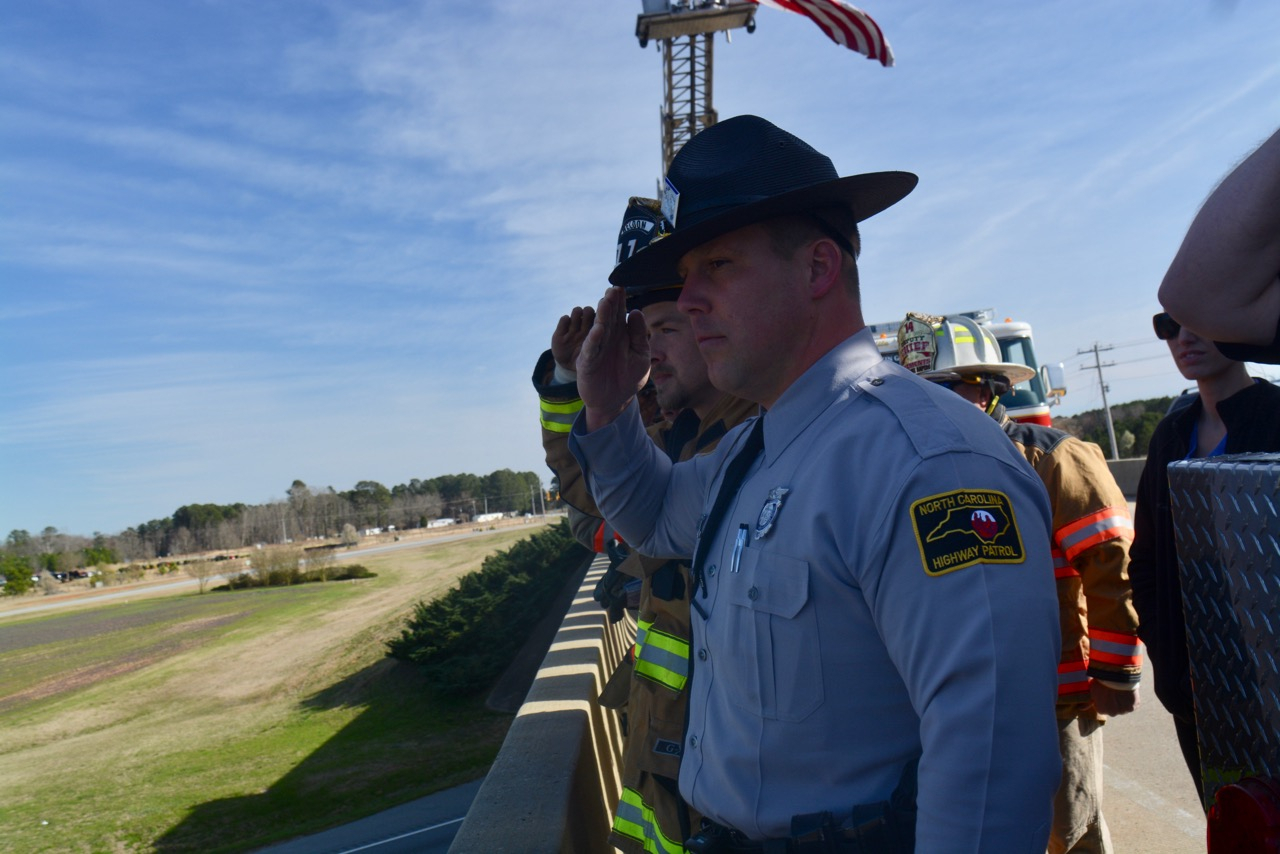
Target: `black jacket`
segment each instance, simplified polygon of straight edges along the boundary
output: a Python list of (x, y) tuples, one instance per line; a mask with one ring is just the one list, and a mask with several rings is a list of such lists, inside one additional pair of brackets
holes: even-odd
[[(1186, 458), (1192, 429), (1203, 408), (1199, 399), (1185, 408), (1163, 418), (1154, 432), (1138, 488), (1135, 516), (1135, 538), (1131, 548), (1129, 572), (1140, 622), (1139, 633), (1153, 668), (1156, 695), (1171, 714), (1187, 721), (1195, 721), (1181, 590), (1167, 473), (1168, 464)], [(1227, 427), (1226, 454), (1263, 451), (1280, 451), (1280, 388), (1264, 381), (1257, 382), (1218, 404), (1218, 411)]]

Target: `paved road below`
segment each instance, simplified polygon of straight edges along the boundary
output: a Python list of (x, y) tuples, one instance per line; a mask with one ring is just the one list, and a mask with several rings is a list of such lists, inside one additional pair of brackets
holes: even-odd
[(341, 827), (259, 850), (255, 854), (354, 854), (361, 851), (370, 854), (446, 854), (483, 778), (388, 810)]

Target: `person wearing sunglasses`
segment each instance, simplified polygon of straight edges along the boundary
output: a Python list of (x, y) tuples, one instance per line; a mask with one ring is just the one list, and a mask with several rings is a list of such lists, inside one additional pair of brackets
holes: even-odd
[(1203, 795), (1197, 733), (1167, 468), (1174, 461), (1253, 451), (1280, 451), (1280, 389), (1264, 380), (1249, 377), (1244, 364), (1229, 358), (1211, 341), (1182, 325), (1163, 311), (1152, 318), (1156, 336), (1167, 343), (1180, 374), (1196, 383), (1199, 397), (1189, 405), (1168, 414), (1155, 428), (1138, 488), (1130, 572), (1140, 624), (1139, 633), (1154, 669), (1155, 694), (1173, 717), (1183, 756), (1199, 792)]
[(1219, 342), (1219, 351), (1235, 360), (1280, 364), (1280, 226), (1280, 130), (1276, 132), (1237, 166), (1209, 196), (1193, 221), (1159, 289), (1159, 300), (1173, 318), (1193, 319), (1199, 332)]
[(995, 420), (1043, 481), (1052, 509), (1054, 569), (1062, 635), (1056, 713), (1063, 774), (1055, 799), (1048, 854), (1105, 854), (1114, 850), (1102, 811), (1103, 741), (1102, 725), (1106, 718), (1131, 712), (1138, 707), (1142, 659), (1128, 573), (1129, 549), (1133, 529), (1126, 501), (1098, 446), (1047, 426), (1010, 420), (998, 399), (1018, 383), (1033, 378), (1035, 371), (1026, 365), (1005, 362), (992, 332), (967, 316), (942, 317), (910, 313), (898, 329), (899, 362), (905, 368), (960, 395)]

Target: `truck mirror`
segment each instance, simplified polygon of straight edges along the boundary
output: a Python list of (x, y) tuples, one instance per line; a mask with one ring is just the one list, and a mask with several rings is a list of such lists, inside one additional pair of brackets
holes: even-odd
[(1053, 403), (1057, 403), (1067, 392), (1064, 363), (1060, 363), (1042, 365), (1040, 370), (1041, 378), (1045, 388), (1046, 397)]

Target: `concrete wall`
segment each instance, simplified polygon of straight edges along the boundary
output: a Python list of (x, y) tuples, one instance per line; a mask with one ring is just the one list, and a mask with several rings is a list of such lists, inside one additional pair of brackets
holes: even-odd
[(634, 640), (635, 622), (630, 616), (613, 625), (592, 598), (592, 590), (609, 564), (606, 555), (593, 561), (493, 764), (449, 850), (450, 854), (613, 854), (607, 838), (620, 791), (621, 732), (617, 713), (600, 707), (596, 702), (609, 674)]
[(1118, 460), (1108, 460), (1108, 465), (1112, 473), (1123, 493), (1128, 499), (1136, 498), (1138, 482), (1145, 463), (1145, 458), (1131, 458)]

